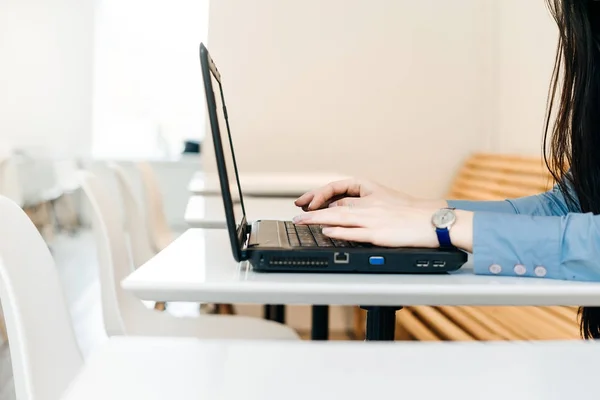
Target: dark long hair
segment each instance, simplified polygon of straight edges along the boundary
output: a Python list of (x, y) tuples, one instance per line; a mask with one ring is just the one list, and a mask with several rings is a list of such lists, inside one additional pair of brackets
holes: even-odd
[[(600, 214), (600, 0), (546, 0), (559, 29), (559, 40), (548, 103), (544, 142), (544, 159), (548, 168), (565, 196), (570, 210), (578, 212)], [(582, 338), (595, 339), (600, 338), (600, 308), (592, 307), (581, 307), (579, 311)]]

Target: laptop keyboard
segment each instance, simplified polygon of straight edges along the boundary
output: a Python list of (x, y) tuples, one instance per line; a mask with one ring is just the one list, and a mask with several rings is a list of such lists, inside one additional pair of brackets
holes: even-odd
[(318, 225), (297, 225), (290, 221), (286, 221), (285, 224), (288, 238), (291, 246), (294, 247), (337, 247), (341, 248), (348, 247), (372, 247), (368, 244), (347, 241), (329, 238), (322, 233), (322, 226)]

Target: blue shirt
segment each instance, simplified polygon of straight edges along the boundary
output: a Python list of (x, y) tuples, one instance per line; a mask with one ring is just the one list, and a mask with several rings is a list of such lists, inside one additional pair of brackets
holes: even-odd
[(475, 273), (485, 275), (542, 277), (554, 279), (588, 281), (600, 281), (600, 215), (586, 214), (577, 209), (569, 209), (564, 196), (559, 188), (555, 186), (553, 190), (539, 195), (504, 201), (448, 201), (450, 207), (474, 212), (473, 253), (474, 269)]

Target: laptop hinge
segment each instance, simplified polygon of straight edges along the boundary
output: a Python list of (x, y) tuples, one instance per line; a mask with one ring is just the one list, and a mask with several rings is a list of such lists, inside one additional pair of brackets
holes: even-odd
[(248, 238), (247, 247), (251, 247), (259, 244), (259, 237), (258, 232), (259, 230), (258, 221), (254, 221), (256, 222), (252, 222), (252, 224), (248, 224), (246, 230), (247, 236)]

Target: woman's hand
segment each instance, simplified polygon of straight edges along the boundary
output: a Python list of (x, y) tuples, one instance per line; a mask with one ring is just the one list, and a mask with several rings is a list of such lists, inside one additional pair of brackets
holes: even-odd
[(363, 207), (372, 206), (428, 206), (441, 208), (446, 206), (446, 202), (442, 200), (431, 201), (421, 200), (371, 181), (358, 179), (348, 179), (330, 183), (324, 186), (306, 193), (300, 197), (295, 201), (295, 205), (306, 211), (318, 210), (323, 208), (339, 206)]
[[(397, 206), (385, 205), (370, 207), (355, 207), (341, 206), (307, 212), (295, 218), (294, 222), (298, 224), (324, 225), (323, 233), (329, 237), (344, 240), (368, 243), (385, 247), (413, 247), (438, 248), (439, 244), (436, 233), (431, 221), (433, 215), (439, 208), (418, 208), (407, 206)], [(467, 251), (472, 251), (472, 237), (473, 213), (457, 210), (457, 221), (450, 231), (451, 239), (454, 245)]]

